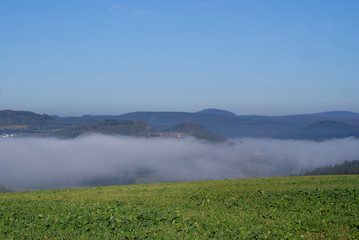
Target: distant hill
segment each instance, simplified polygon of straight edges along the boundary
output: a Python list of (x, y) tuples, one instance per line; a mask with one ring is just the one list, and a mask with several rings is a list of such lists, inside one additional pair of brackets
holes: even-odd
[(205, 114), (211, 114), (227, 116), (236, 117), (236, 116), (237, 115), (232, 112), (224, 110), (211, 108), (209, 109), (205, 109), (198, 112), (196, 113)]
[(131, 136), (154, 137), (172, 137), (177, 136), (178, 133), (182, 133), (185, 135), (189, 135), (199, 139), (206, 140), (210, 142), (221, 142), (225, 141), (225, 138), (207, 131), (203, 126), (197, 123), (188, 122), (180, 123), (174, 126), (163, 132), (158, 132), (151, 128), (144, 122), (140, 121), (124, 120), (119, 120), (107, 119), (96, 123), (84, 124), (67, 127), (61, 129), (54, 132), (53, 136), (67, 138), (74, 138), (83, 134), (94, 133), (99, 133), (107, 135), (120, 135)]
[(2, 110), (0, 113), (0, 135), (5, 134), (37, 134), (43, 135), (51, 129), (55, 128), (56, 122), (55, 118), (46, 114), (42, 114), (42, 115), (27, 111), (22, 111)]
[(330, 120), (322, 120), (324, 121), (319, 121), (299, 128), (295, 130), (281, 135), (282, 138), (296, 139), (315, 140), (322, 140), (336, 138), (359, 137), (359, 129), (357, 128), (341, 122)]
[(307, 172), (303, 175), (342, 175), (359, 174), (359, 160), (355, 160), (351, 161), (346, 161), (343, 163), (337, 164), (333, 166), (328, 166), (316, 168), (315, 170), (308, 172)]
[(302, 125), (281, 119), (269, 118), (241, 118), (241, 116), (235, 117), (213, 114), (212, 114), (177, 112), (133, 112), (116, 117), (119, 119), (138, 120), (148, 123), (152, 127), (158, 130), (165, 130), (176, 124), (183, 122), (195, 122), (204, 126), (208, 131), (227, 137), (270, 137), (276, 134), (284, 132), (288, 130), (292, 130)]
[[(318, 121), (327, 120), (334, 120), (330, 118), (324, 118), (327, 113), (280, 116), (275, 116), (237, 115), (226, 110), (212, 109), (206, 109), (195, 113), (183, 112), (134, 112), (121, 115), (86, 115), (82, 117), (67, 117), (58, 119), (58, 123), (64, 126), (73, 123), (79, 124), (92, 123), (106, 119), (125, 120), (141, 121), (146, 122), (150, 127), (159, 131), (163, 131), (180, 122), (195, 122), (201, 124), (209, 131), (229, 138), (238, 137), (260, 137), (275, 138), (279, 136)], [(329, 116), (333, 116), (337, 117), (343, 116), (340, 121), (352, 126), (359, 126), (359, 118), (348, 118), (348, 112), (340, 111), (335, 112), (327, 112)]]
[[(216, 134), (229, 138), (246, 137), (252, 137), (306, 139), (315, 140), (351, 136), (357, 136), (357, 131), (359, 128), (359, 114), (345, 111), (337, 111), (309, 114), (303, 114), (283, 116), (236, 115), (226, 110), (214, 109), (206, 109), (195, 113), (185, 112), (134, 112), (121, 115), (85, 115), (81, 117), (67, 117), (49, 116), (45, 114), (41, 115), (34, 113), (22, 111), (9, 111), (11, 110), (0, 111), (0, 133), (21, 133), (39, 136), (45, 136), (50, 135), (54, 132), (62, 132), (59, 130), (67, 127), (90, 124), (95, 124), (101, 121), (110, 120), (122, 121), (126, 120), (131, 121), (140, 121), (146, 123), (153, 131), (158, 132), (164, 131), (179, 123), (186, 122), (191, 122), (200, 124), (210, 132)], [(323, 122), (318, 125), (314, 124), (323, 121), (334, 121), (339, 123), (326, 124)]]
[(348, 111), (330, 111), (326, 112), (317, 113), (309, 114), (290, 115), (286, 117), (297, 117), (301, 118), (306, 117), (316, 117), (328, 119), (346, 119), (355, 118), (359, 118), (359, 113), (355, 113)]
[(96, 133), (116, 135), (139, 136), (147, 136), (150, 131), (150, 127), (144, 122), (138, 121), (124, 120), (120, 121), (114, 120), (105, 120), (96, 123), (86, 124), (67, 127), (55, 132), (54, 136), (60, 137), (71, 138), (76, 137), (82, 134), (89, 133)]
[(206, 140), (210, 142), (224, 142), (226, 139), (217, 134), (214, 134), (210, 132), (203, 126), (197, 123), (191, 122), (181, 122), (168, 129), (167, 132), (178, 132), (193, 136), (199, 139), (201, 139)]
[(0, 112), (0, 126), (13, 125), (32, 125), (30, 126), (39, 125), (44, 125), (54, 121), (55, 119), (52, 117), (46, 114), (42, 114), (42, 115), (27, 111), (17, 111), (7, 110), (3, 110), (1, 111)]

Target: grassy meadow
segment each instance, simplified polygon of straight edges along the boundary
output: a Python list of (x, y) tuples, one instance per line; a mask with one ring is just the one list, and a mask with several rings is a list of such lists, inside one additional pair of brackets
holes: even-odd
[(359, 239), (359, 175), (351, 176), (318, 176), (267, 178), (211, 181), (151, 184), (101, 187), (92, 187), (75, 189), (46, 190), (0, 194), (0, 239), (170, 239)]

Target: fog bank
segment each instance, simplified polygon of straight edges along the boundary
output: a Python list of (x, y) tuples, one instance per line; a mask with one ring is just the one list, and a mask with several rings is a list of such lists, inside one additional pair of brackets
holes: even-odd
[(0, 185), (19, 188), (51, 188), (78, 187), (92, 185), (124, 184), (150, 182), (202, 180), (210, 180), (228, 178), (240, 178), (278, 176), (296, 174), (325, 165), (340, 163), (346, 160), (359, 159), (359, 140), (352, 138), (319, 142), (288, 140), (258, 139), (239, 139), (220, 144), (210, 144), (192, 138), (174, 139), (153, 139), (92, 135), (75, 139), (65, 140), (49, 138), (14, 138), (0, 139)]

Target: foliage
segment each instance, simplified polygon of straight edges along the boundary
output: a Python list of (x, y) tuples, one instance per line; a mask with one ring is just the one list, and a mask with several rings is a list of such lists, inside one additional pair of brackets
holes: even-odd
[(359, 129), (357, 128), (341, 122), (330, 120), (325, 120), (323, 121), (319, 121), (297, 129), (293, 131), (280, 135), (281, 138), (300, 139), (320, 141), (323, 140), (336, 138), (359, 137)]
[[(146, 123), (141, 121), (123, 120), (119, 121), (111, 119), (100, 121), (95, 123), (85, 124), (67, 127), (54, 132), (54, 136), (60, 137), (71, 138), (76, 137), (82, 134), (87, 133), (97, 133), (113, 135), (113, 134), (131, 136), (136, 136), (157, 137), (161, 135), (157, 133), (156, 134), (155, 130), (150, 128)], [(183, 122), (185, 123), (180, 123), (167, 130), (167, 132), (178, 132), (190, 135), (195, 137), (199, 139), (203, 139), (212, 142), (221, 142), (225, 141), (225, 138), (215, 134), (209, 132), (201, 125), (197, 123), (189, 122)]]
[(86, 124), (79, 125), (67, 127), (58, 131), (54, 133), (55, 136), (69, 138), (76, 137), (82, 134), (87, 133), (115, 134), (121, 135), (134, 136), (147, 136), (150, 130), (147, 124), (141, 121), (122, 120), (120, 121), (108, 119), (108, 120), (101, 121), (96, 123)]
[(169, 239), (359, 239), (358, 205), (359, 193), (359, 175), (350, 176), (316, 176), (210, 181), (102, 187), (11, 193), (0, 194), (0, 239)]
[(322, 140), (334, 138), (342, 138), (352, 136), (359, 137), (359, 114), (348, 112), (330, 112), (315, 114), (294, 115), (277, 117), (246, 115), (237, 116), (230, 112), (218, 109), (207, 109), (196, 113), (180, 112), (136, 112), (120, 115), (85, 115), (81, 117), (63, 117), (43, 115), (25, 111), (14, 111), (8, 110), (0, 111), (0, 133), (24, 133), (24, 135), (46, 136), (51, 135), (52, 132), (66, 127), (80, 125), (91, 124), (108, 119), (120, 121), (124, 120), (139, 121), (145, 122), (150, 127), (159, 131), (163, 131), (170, 128), (174, 125), (184, 122), (194, 122), (200, 124), (212, 133), (227, 137), (260, 137), (316, 140)]
[(359, 174), (359, 160), (355, 160), (351, 161), (346, 161), (343, 163), (337, 164), (333, 166), (329, 166), (317, 168), (310, 172), (306, 172), (304, 175), (344, 175), (355, 174)]
[(166, 131), (173, 132), (178, 132), (190, 135), (196, 137), (196, 138), (206, 140), (212, 142), (222, 142), (226, 140), (225, 138), (213, 133), (209, 132), (205, 127), (198, 123), (192, 122), (182, 122), (175, 125), (168, 130)]
[(4, 126), (23, 125), (28, 125), (31, 127), (29, 128), (34, 128), (50, 124), (54, 122), (55, 120), (54, 118), (46, 114), (42, 115), (27, 111), (17, 111), (7, 110), (4, 110), (0, 111), (0, 126)]

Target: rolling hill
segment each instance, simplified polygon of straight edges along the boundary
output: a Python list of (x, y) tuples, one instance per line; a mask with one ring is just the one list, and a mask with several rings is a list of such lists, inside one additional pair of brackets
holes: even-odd
[(359, 128), (354, 127), (344, 123), (338, 121), (328, 120), (322, 120), (324, 121), (319, 121), (299, 128), (295, 130), (281, 135), (280, 138), (295, 139), (315, 140), (318, 141), (327, 139), (340, 138), (355, 137), (359, 137)]
[(119, 120), (121, 121), (109, 119), (93, 123), (76, 125), (67, 127), (54, 131), (53, 136), (57, 137), (66, 138), (74, 138), (84, 134), (98, 133), (106, 135), (122, 135), (126, 136), (147, 137), (182, 137), (187, 135), (192, 136), (198, 139), (205, 140), (209, 142), (222, 142), (226, 140), (225, 138), (217, 134), (214, 134), (208, 131), (201, 125), (197, 123), (189, 122), (183, 122), (176, 125), (164, 131), (157, 131), (148, 126), (145, 122), (141, 121), (125, 120)]
[[(283, 116), (236, 115), (226, 110), (214, 109), (206, 109), (201, 111), (192, 113), (190, 112), (134, 112), (121, 115), (85, 115), (81, 117), (64, 117), (43, 115), (22, 111), (1, 111), (0, 118), (0, 133), (14, 132), (19, 133), (53, 132), (68, 127), (78, 125), (95, 124), (101, 121), (110, 120), (124, 121), (124, 120), (145, 122), (152, 129), (158, 132), (165, 131), (173, 126), (182, 122), (190, 122), (200, 124), (210, 132), (216, 134), (229, 138), (247, 137), (251, 137), (306, 139), (324, 139), (338, 137), (357, 136), (357, 129), (359, 129), (359, 114), (345, 111), (337, 111), (309, 114), (303, 114)], [(333, 121), (337, 122), (336, 124), (326, 125), (322, 123), (316, 124), (323, 121)], [(315, 131), (318, 135), (310, 137), (309, 135)], [(13, 125), (15, 124), (29, 124), (27, 125)], [(346, 124), (344, 125), (339, 126), (338, 124)]]
[(191, 122), (181, 122), (171, 127), (170, 129), (166, 130), (166, 132), (178, 132), (192, 136), (196, 137), (198, 139), (206, 140), (206, 141), (219, 143), (217, 142), (223, 142), (227, 139), (217, 134), (214, 134), (210, 132), (204, 127), (201, 125), (197, 123)]
[(354, 160), (352, 161), (346, 161), (342, 163), (336, 164), (333, 166), (325, 166), (317, 168), (311, 171), (308, 171), (302, 175), (352, 175), (354, 174), (359, 175), (359, 160)]
[(28, 111), (17, 111), (7, 110), (3, 110), (1, 111), (0, 112), (0, 126), (13, 125), (29, 125), (33, 126), (38, 125), (43, 125), (48, 124), (55, 121), (56, 120), (52, 117), (46, 114), (42, 114), (42, 115), (38, 114)]
[(350, 176), (319, 176), (268, 178), (152, 184), (103, 187), (94, 187), (12, 193), (0, 193), (0, 239), (7, 239), (358, 239), (358, 219), (359, 211), (358, 204), (359, 190), (358, 185), (359, 175)]
[(196, 113), (205, 114), (209, 114), (220, 115), (227, 116), (236, 117), (236, 114), (232, 112), (225, 110), (211, 108), (209, 109), (205, 109), (198, 112)]
[(69, 138), (73, 138), (83, 134), (95, 133), (99, 133), (109, 135), (115, 135), (138, 136), (146, 136), (150, 133), (150, 129), (145, 122), (128, 120), (123, 120), (119, 121), (115, 120), (109, 120), (105, 120), (94, 123), (78, 125), (67, 127), (54, 132), (54, 136), (61, 137)]

